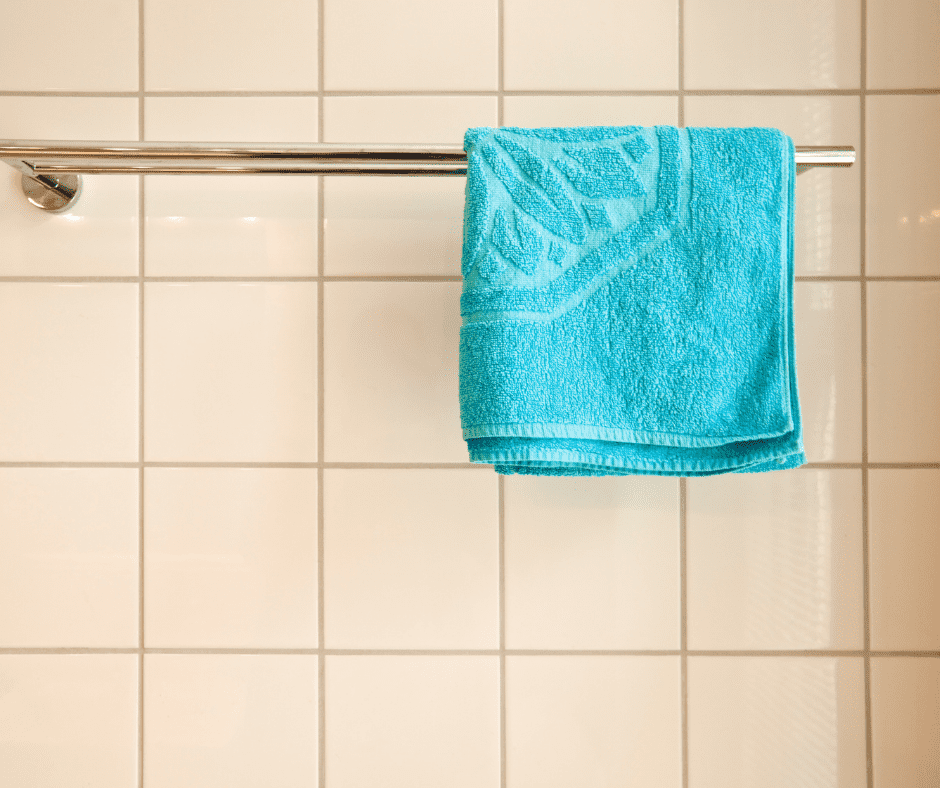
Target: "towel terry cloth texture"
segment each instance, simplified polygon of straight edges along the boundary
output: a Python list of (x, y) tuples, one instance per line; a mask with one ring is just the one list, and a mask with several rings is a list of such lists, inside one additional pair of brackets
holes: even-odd
[(790, 469), (805, 464), (797, 389), (793, 332), (793, 231), (795, 168), (793, 139), (773, 128), (680, 128), (669, 126), (589, 126), (564, 128), (468, 128), (464, 141), (468, 164), (465, 194), (459, 368), (460, 420), (472, 462), (493, 464), (497, 473), (548, 475), (662, 475), (695, 476)]

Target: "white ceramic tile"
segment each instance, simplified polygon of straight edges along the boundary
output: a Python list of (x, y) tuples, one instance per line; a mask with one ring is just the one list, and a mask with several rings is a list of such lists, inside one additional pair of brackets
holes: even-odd
[(940, 462), (940, 421), (936, 404), (940, 401), (940, 348), (935, 340), (940, 333), (940, 282), (869, 282), (867, 289), (868, 331), (868, 411), (869, 459), (873, 462)]
[(49, 0), (40, 4), (29, 0), (5, 0), (3, 7), (5, 33), (0, 51), (0, 90), (17, 91), (81, 90), (86, 91), (137, 91), (138, 85), (138, 0), (87, 0), (79, 4), (68, 0)]
[(318, 48), (317, 5), (299, 0), (267, 0), (263, 4), (252, 0), (202, 0), (196, 4), (180, 0), (161, 0), (145, 4), (145, 85), (147, 90), (318, 90)]
[(398, 469), (343, 470), (326, 469), (324, 479), (324, 570), (325, 640), (329, 648), (496, 648), (499, 644), (498, 613), (498, 516), (496, 475), (487, 469), (456, 470)]
[[(252, 175), (165, 175), (146, 178), (145, 268), (147, 276), (311, 276), (317, 274), (317, 176)], [(313, 97), (184, 97), (146, 99), (146, 140), (151, 141), (194, 141), (277, 144), (306, 143), (317, 141), (317, 99)]]
[(405, 178), (370, 178), (337, 176), (327, 179), (324, 195), (325, 270), (328, 275), (460, 275), (465, 179), (427, 177)]
[(547, 89), (556, 90), (600, 90), (676, 89), (678, 84), (677, 63), (677, 42), (678, 6), (674, 3), (650, 3), (637, 0), (505, 0), (503, 7), (504, 20), (505, 88), (511, 90)]
[(4, 785), (19, 788), (84, 785), (100, 788), (131, 788), (137, 784), (137, 723), (138, 655), (131, 654), (1, 654), (0, 660), (0, 780)]
[(867, 98), (866, 185), (867, 274), (872, 275), (940, 275), (940, 177), (940, 151), (934, 131), (940, 126), (940, 95), (874, 95)]
[(309, 468), (148, 468), (145, 473), (144, 595), (146, 644), (153, 647), (314, 648), (317, 644), (317, 471)]
[(145, 287), (145, 456), (150, 461), (209, 461), (312, 462), (317, 458), (317, 284), (309, 282), (265, 283), (148, 283)]
[[(860, 270), (860, 226), (859, 221), (861, 168), (860, 161), (850, 168), (832, 167), (798, 168), (795, 195), (794, 228), (794, 267), (796, 275), (858, 275)], [(685, 122), (687, 126), (737, 127), (760, 126), (778, 128), (792, 138), (796, 146), (849, 145), (860, 151), (859, 98), (852, 96), (815, 96), (689, 96), (685, 98)]]
[(872, 744), (875, 788), (934, 786), (940, 784), (940, 660), (933, 658), (872, 658), (871, 664)]
[(673, 649), (679, 647), (679, 487), (677, 479), (644, 477), (571, 478), (512, 476), (505, 480), (504, 504), (505, 512), (504, 538), (506, 643), (509, 648), (589, 649)]
[[(138, 276), (138, 180), (135, 176), (113, 175), (83, 175), (82, 192), (76, 204), (66, 212), (59, 214), (48, 213), (30, 204), (23, 193), (20, 173), (4, 164), (0, 169), (0, 235), (3, 251), (0, 257), (0, 276)], [(0, 96), (0, 139), (41, 140), (127, 141), (138, 139), (138, 100), (134, 98), (23, 96)]]
[(860, 285), (855, 282), (796, 282), (794, 288), (794, 324), (796, 368), (804, 445), (808, 462), (861, 462), (861, 330)]
[[(332, 143), (367, 143), (371, 144), (398, 143), (462, 145), (466, 129), (475, 126), (497, 125), (497, 99), (492, 96), (357, 96), (343, 97), (331, 96), (324, 99), (324, 141)], [(331, 178), (327, 178), (324, 184), (329, 185)]]
[(325, 284), (325, 394), (325, 454), (327, 461), (446, 462), (468, 462), (467, 448), (460, 428), (458, 386), (459, 299), (462, 285), (458, 282), (332, 282)]
[(7, 600), (0, 607), (0, 647), (136, 647), (138, 643), (138, 470), (123, 468), (6, 468), (0, 470), (0, 599)]
[(940, 88), (940, 6), (932, 0), (866, 0), (867, 22), (867, 85), (868, 89), (891, 88)]
[(693, 649), (857, 649), (862, 647), (861, 474), (856, 470), (793, 470), (770, 473), (729, 475), (687, 480), (688, 643)]
[(871, 469), (869, 473), (869, 525), (871, 628), (871, 648), (881, 650), (940, 650), (940, 578), (936, 570), (940, 552), (940, 500), (936, 494), (940, 483), (940, 471), (933, 469)]
[(336, 788), (380, 785), (387, 788), (497, 788), (500, 784), (498, 658), (494, 656), (330, 656), (326, 657), (326, 785)]
[(503, 122), (505, 126), (542, 127), (596, 125), (641, 125), (645, 126), (664, 125), (678, 125), (678, 98), (673, 96), (611, 96), (607, 95), (587, 96), (567, 96), (508, 96), (504, 98)]
[(497, 1), (493, 0), (402, 0), (392, 3), (380, 0), (324, 0), (324, 81), (326, 90), (435, 90), (495, 90), (497, 86)]
[[(270, 143), (312, 143), (317, 141), (318, 127), (318, 99), (314, 96), (250, 96), (222, 97), (218, 96), (172, 97), (149, 96), (145, 100), (145, 139), (149, 141), (178, 142), (182, 140), (202, 142)], [(234, 180), (245, 180), (240, 175)]]
[(862, 658), (708, 657), (692, 657), (688, 661), (689, 759), (689, 785), (698, 788), (792, 788), (797, 785), (818, 788), (859, 788), (866, 784), (866, 761), (863, 662)]
[(0, 385), (0, 460), (12, 461), (136, 461), (138, 453), (138, 290), (136, 284), (112, 283), (59, 284), (3, 282), (0, 286), (0, 369), (4, 370)]
[(768, 0), (757, 3), (746, 0), (684, 0), (685, 89), (797, 89), (858, 88), (860, 81), (860, 7), (858, 3), (839, 0)]
[(506, 656), (506, 760), (507, 784), (517, 788), (569, 788), (573, 786), (591, 786), (595, 788), (632, 788), (637, 787), (678, 788), (681, 784), (680, 697), (679, 659), (675, 657), (598, 656)]
[(144, 784), (149, 788), (253, 788), (261, 785), (282, 788), (306, 788), (317, 783), (318, 671), (316, 655), (281, 654), (269, 655), (221, 654), (146, 654), (144, 661)]
[[(330, 275), (460, 275), (465, 177), (347, 177), (335, 176), (324, 180), (325, 272)], [(496, 102), (494, 97), (464, 96), (432, 96), (400, 97), (370, 96), (366, 97), (332, 97), (325, 100), (325, 138), (331, 142), (414, 143), (462, 144), (467, 127), (496, 124)]]

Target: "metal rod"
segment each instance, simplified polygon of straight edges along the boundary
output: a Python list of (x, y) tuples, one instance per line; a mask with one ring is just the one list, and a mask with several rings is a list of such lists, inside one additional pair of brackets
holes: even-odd
[[(276, 144), (123, 142), (81, 142), (46, 140), (0, 140), (0, 160), (24, 172), (28, 166), (30, 176), (66, 174), (299, 174), (382, 175), (465, 175), (467, 157), (462, 147), (453, 145), (339, 145), (324, 143), (281, 145)], [(848, 146), (797, 146), (794, 163), (803, 166), (851, 166), (855, 160), (855, 149)]]

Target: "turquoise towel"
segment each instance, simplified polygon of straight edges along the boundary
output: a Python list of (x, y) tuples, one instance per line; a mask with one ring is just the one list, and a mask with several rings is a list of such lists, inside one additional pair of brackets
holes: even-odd
[(459, 362), (461, 423), (472, 462), (494, 464), (497, 473), (551, 475), (705, 475), (790, 469), (805, 463), (797, 392), (792, 319), (793, 258), (794, 148), (791, 138), (772, 128), (596, 127), (566, 128), (470, 128), (464, 138), (468, 164), (465, 198)]

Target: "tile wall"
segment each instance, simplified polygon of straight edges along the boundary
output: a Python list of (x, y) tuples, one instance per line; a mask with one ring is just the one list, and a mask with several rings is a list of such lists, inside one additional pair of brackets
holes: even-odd
[(13, 169), (0, 167), (0, 785), (18, 788), (611, 788), (927, 788), (940, 785), (940, 102), (940, 6), (926, 0), (397, 0), (5, 0), (0, 49), (0, 139), (459, 143), (470, 125), (771, 125), (805, 145), (854, 144), (860, 155), (854, 168), (809, 170), (798, 177), (795, 312), (798, 375), (809, 465), (789, 472), (704, 478), (504, 478), (468, 462), (458, 423), (456, 364), (463, 179), (89, 175), (76, 209), (50, 216), (26, 204)]

